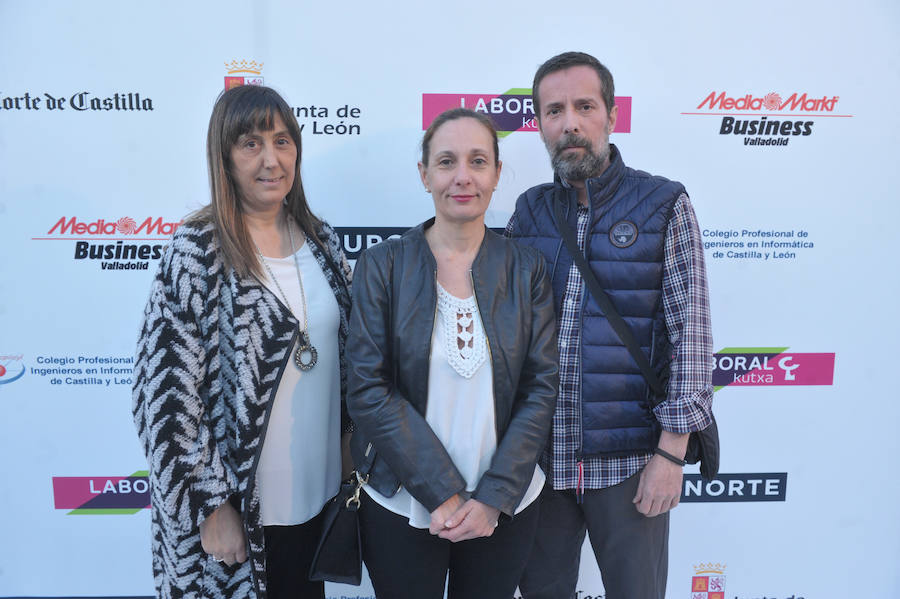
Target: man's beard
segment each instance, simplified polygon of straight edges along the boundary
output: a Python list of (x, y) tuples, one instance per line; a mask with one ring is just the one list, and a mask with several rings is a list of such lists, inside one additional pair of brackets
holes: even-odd
[[(609, 144), (601, 141), (599, 149), (595, 151), (590, 140), (571, 134), (567, 134), (556, 143), (553, 147), (547, 146), (551, 156), (551, 164), (556, 173), (563, 179), (567, 181), (581, 181), (597, 176), (603, 172), (610, 154)], [(565, 150), (572, 146), (586, 149), (580, 155), (576, 153), (566, 154)]]

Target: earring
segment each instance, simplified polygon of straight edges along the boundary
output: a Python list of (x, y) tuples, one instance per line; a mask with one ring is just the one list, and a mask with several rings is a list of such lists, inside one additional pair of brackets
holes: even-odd
[(426, 187), (425, 189), (426, 193), (431, 193), (431, 190), (430, 189)]

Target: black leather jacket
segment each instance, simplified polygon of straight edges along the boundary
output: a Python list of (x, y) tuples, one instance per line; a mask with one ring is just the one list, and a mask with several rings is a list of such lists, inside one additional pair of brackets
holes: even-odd
[[(429, 512), (466, 487), (466, 482), (425, 419), (430, 355), (437, 300), (436, 281), (437, 264), (423, 234), (433, 219), (405, 233), (401, 238), (386, 241), (366, 251), (358, 260), (353, 279), (353, 306), (347, 348), (350, 366), (347, 405), (357, 429), (351, 442), (355, 463), (364, 470), (371, 466), (369, 484), (383, 495), (393, 496), (402, 484)], [(538, 457), (548, 437), (557, 394), (558, 354), (552, 292), (541, 254), (487, 230), (471, 268), (472, 283), (488, 343), (493, 376), (497, 448), (489, 469), (483, 474), (472, 497), (511, 516), (529, 486)]]

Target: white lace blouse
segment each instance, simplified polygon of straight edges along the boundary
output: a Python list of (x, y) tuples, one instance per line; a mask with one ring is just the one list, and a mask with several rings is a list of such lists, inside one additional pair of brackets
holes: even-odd
[[(426, 420), (442, 443), (466, 482), (466, 496), (474, 491), (481, 477), (489, 467), (497, 444), (491, 367), (487, 341), (474, 297), (460, 299), (450, 294), (438, 284), (437, 315), (430, 356)], [(364, 486), (372, 499), (390, 511), (408, 518), (411, 526), (418, 528), (429, 528), (431, 514), (404, 488), (389, 499), (369, 487)], [(528, 506), (539, 495), (545, 476), (537, 465), (532, 481), (516, 513)]]

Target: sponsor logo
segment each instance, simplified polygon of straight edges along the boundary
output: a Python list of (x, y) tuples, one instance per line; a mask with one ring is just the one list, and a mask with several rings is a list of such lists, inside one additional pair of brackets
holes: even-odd
[(690, 599), (725, 599), (725, 571), (726, 565), (718, 563), (701, 563), (694, 566), (695, 574), (692, 578), (691, 591)]
[(793, 594), (789, 596), (762, 595), (755, 594), (751, 596), (741, 596), (735, 595), (733, 599), (805, 599), (805, 597), (801, 595), (797, 595)]
[(52, 385), (80, 386), (84, 385), (109, 387), (115, 385), (131, 385), (133, 381), (132, 377), (134, 360), (133, 356), (107, 356), (89, 355), (67, 356), (38, 355), (33, 362), (38, 365), (29, 368), (29, 374), (48, 382)]
[[(483, 113), (491, 118), (500, 137), (504, 137), (513, 132), (520, 131), (538, 132), (538, 125), (534, 110), (531, 88), (513, 88), (501, 94), (453, 93), (422, 93), (422, 129), (426, 130), (436, 116), (448, 109), (460, 107), (467, 108)], [(629, 133), (631, 128), (631, 113), (632, 97), (618, 96), (614, 99), (619, 107), (616, 125), (614, 133)]]
[[(579, 589), (574, 592), (574, 595), (570, 596), (574, 599), (605, 599), (606, 595), (602, 592), (598, 591), (593, 591), (587, 592), (583, 590)], [(523, 599), (522, 595), (517, 593), (513, 597), (513, 599)], [(352, 597), (346, 598), (342, 597), (339, 599), (356, 599)]]
[(48, 231), (46, 235), (67, 236), (71, 238), (78, 236), (106, 236), (123, 235), (157, 237), (165, 238), (171, 236), (181, 223), (164, 221), (162, 217), (148, 217), (139, 223), (129, 216), (113, 220), (100, 219), (90, 222), (79, 221), (76, 216), (68, 217), (63, 216), (56, 221)]
[(765, 473), (727, 474), (719, 473), (714, 480), (705, 480), (698, 474), (685, 474), (680, 502), (685, 503), (700, 503), (719, 502), (723, 503), (738, 502), (782, 502), (786, 500), (787, 473)]
[(609, 233), (609, 238), (612, 244), (619, 248), (626, 248), (630, 246), (636, 241), (638, 234), (636, 225), (632, 222), (623, 220), (618, 222), (613, 225)]
[[(726, 563), (701, 563), (694, 565), (694, 574), (691, 581), (691, 590), (690, 599), (725, 599), (725, 579)], [(733, 595), (734, 599), (806, 599), (802, 596), (793, 594), (788, 596), (763, 595), (743, 596)]]
[[(332, 110), (338, 120), (337, 122), (328, 122), (320, 119), (328, 119), (330, 114), (328, 107), (312, 105), (292, 108), (294, 114), (298, 121), (301, 132), (309, 132), (315, 135), (361, 135), (361, 125), (356, 122), (361, 116), (361, 108), (347, 104), (343, 104)], [(309, 122), (299, 122), (301, 118)], [(310, 125), (309, 129), (305, 128)]]
[(680, 113), (684, 115), (721, 117), (718, 131), (720, 135), (741, 137), (745, 146), (770, 147), (787, 146), (791, 140), (811, 136), (816, 122), (814, 118), (830, 117), (851, 118), (852, 114), (840, 114), (837, 107), (840, 96), (817, 95), (795, 91), (789, 94), (771, 92), (761, 95), (750, 93), (735, 96), (725, 91), (713, 90), (702, 97), (694, 110)]
[(69, 95), (60, 95), (45, 92), (41, 93), (25, 92), (21, 95), (13, 96), (5, 96), (0, 92), (0, 110), (57, 111), (73, 110), (77, 112), (133, 111), (150, 111), (154, 109), (152, 99), (137, 92), (116, 92), (111, 95), (97, 95), (87, 91), (82, 91)]
[(796, 92), (783, 99), (779, 93), (773, 92), (769, 93), (764, 96), (755, 96), (749, 93), (739, 97), (730, 97), (725, 91), (721, 92), (712, 91), (697, 105), (697, 110), (705, 109), (710, 111), (717, 110), (755, 111), (760, 112), (769, 111), (812, 113), (818, 112), (825, 113), (834, 113), (840, 96), (824, 96), (820, 98), (811, 96), (807, 93), (800, 94)]
[[(361, 135), (361, 125), (359, 121), (363, 115), (360, 107), (348, 104), (338, 105), (330, 109), (326, 106), (313, 104), (304, 106), (297, 106), (290, 108), (298, 120), (299, 127), (301, 132), (310, 132), (315, 135), (329, 135), (344, 136)], [(224, 80), (225, 90), (244, 85), (264, 85), (262, 74), (263, 63), (252, 60), (233, 60), (225, 63), (226, 73)]]
[(810, 239), (810, 232), (802, 229), (740, 229), (703, 229), (704, 249), (712, 250), (712, 257), (745, 260), (788, 260), (797, 258), (797, 252), (791, 250), (812, 249), (816, 246)]
[(249, 61), (243, 60), (231, 60), (233, 61), (224, 63), (226, 68), (226, 75), (224, 79), (224, 86), (225, 90), (242, 85), (263, 85), (264, 81), (262, 75), (263, 62), (258, 63), (253, 60)]
[(52, 477), (55, 510), (70, 510), (67, 515), (112, 515), (133, 514), (150, 507), (148, 471), (138, 471), (129, 476), (100, 477)]
[(0, 355), (0, 385), (11, 383), (21, 378), (25, 373), (25, 367), (22, 354), (16, 355)]
[(348, 260), (356, 260), (363, 251), (389, 238), (397, 238), (410, 228), (408, 227), (335, 227), (335, 231), (339, 237), (341, 241), (343, 249)]
[(74, 241), (72, 258), (80, 263), (84, 261), (99, 264), (101, 270), (110, 271), (148, 270), (150, 261), (159, 260), (166, 243), (182, 221), (168, 221), (161, 217), (149, 216), (139, 220), (128, 216), (108, 220), (103, 218), (90, 221), (84, 221), (75, 216), (62, 216), (52, 223), (45, 235), (30, 238), (36, 241)]
[(787, 352), (788, 347), (768, 348), (759, 348), (725, 348), (714, 354), (714, 368), (712, 378), (715, 391), (724, 387), (753, 386), (833, 385), (835, 353), (803, 353)]
[[(355, 261), (367, 249), (388, 239), (398, 238), (411, 227), (398, 227), (334, 227), (335, 231), (339, 238), (348, 261)], [(491, 228), (495, 233), (503, 235), (505, 229), (499, 228)]]

